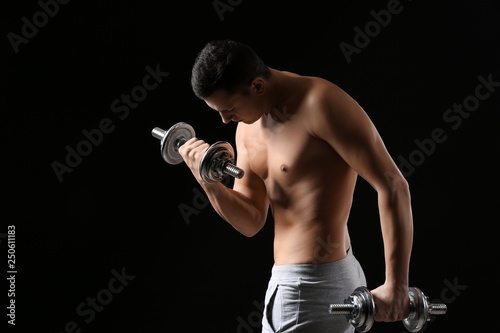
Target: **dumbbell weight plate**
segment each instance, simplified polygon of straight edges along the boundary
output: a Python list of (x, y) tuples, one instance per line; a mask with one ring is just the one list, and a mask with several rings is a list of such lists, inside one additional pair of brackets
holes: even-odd
[[(372, 295), (369, 290), (365, 287), (357, 287), (353, 293), (350, 297), (351, 301), (357, 306), (358, 310), (352, 318), (351, 323), (356, 329), (356, 331), (361, 333), (368, 332), (372, 327), (374, 323), (374, 317), (376, 313), (376, 306)], [(345, 304), (349, 302), (348, 300), (345, 300)]]
[(179, 147), (183, 145), (187, 141), (195, 136), (194, 128), (190, 125), (184, 122), (179, 122), (171, 127), (167, 132), (163, 138), (161, 142), (161, 154), (165, 161), (170, 164), (175, 165), (183, 162), (183, 158), (178, 151)]
[(210, 146), (205, 153), (200, 162), (199, 171), (200, 171), (200, 175), (204, 181), (208, 183), (213, 182), (219, 182), (224, 179), (227, 175), (223, 171), (223, 165), (227, 162), (234, 163), (234, 150), (230, 144), (224, 141), (219, 141)]
[(420, 289), (412, 286), (409, 290), (409, 295), (411, 308), (409, 317), (403, 320), (403, 323), (406, 329), (410, 332), (418, 332), (422, 329), (425, 324), (429, 319), (429, 314), (428, 303), (426, 297)]

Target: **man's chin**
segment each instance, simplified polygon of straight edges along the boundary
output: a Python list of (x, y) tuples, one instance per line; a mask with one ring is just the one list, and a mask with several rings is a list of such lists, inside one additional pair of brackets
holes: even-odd
[(261, 118), (256, 118), (258, 119), (242, 120), (239, 121), (237, 122), (241, 122), (249, 125), (254, 123), (260, 119)]

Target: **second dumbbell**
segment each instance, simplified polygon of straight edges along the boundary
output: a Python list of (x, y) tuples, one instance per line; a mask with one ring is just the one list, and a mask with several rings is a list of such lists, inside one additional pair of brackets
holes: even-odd
[[(224, 179), (227, 175), (240, 179), (244, 176), (244, 171), (234, 165), (234, 150), (228, 142), (220, 141), (211, 145), (206, 151), (200, 162), (199, 170), (201, 178), (207, 183), (214, 182), (218, 182)], [(165, 161), (170, 164), (178, 164), (183, 161), (182, 157), (179, 153), (179, 148), (187, 141), (195, 136), (195, 132), (192, 126), (184, 122), (181, 122), (174, 125), (167, 131), (157, 127), (152, 130), (152, 135), (156, 138), (161, 140), (161, 154)]]
[[(368, 332), (372, 327), (377, 309), (373, 296), (369, 290), (365, 287), (361, 286), (356, 289), (348, 298), (344, 300), (344, 304), (331, 304), (329, 310), (330, 314), (335, 315), (344, 315), (348, 321), (353, 325), (358, 332)], [(410, 306), (410, 316), (402, 321), (408, 332), (419, 332), (430, 319), (430, 315), (444, 315), (447, 310), (446, 305), (441, 303), (430, 303), (427, 296), (418, 288), (412, 286), (409, 290)]]

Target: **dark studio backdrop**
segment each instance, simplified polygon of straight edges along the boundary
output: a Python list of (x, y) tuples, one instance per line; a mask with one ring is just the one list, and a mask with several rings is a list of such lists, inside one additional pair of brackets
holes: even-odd
[[(211, 39), (230, 38), (250, 45), (271, 68), (322, 77), (336, 83), (354, 97), (372, 118), (390, 153), (410, 183), (415, 230), (410, 284), (419, 286), (427, 295), (448, 305), (448, 315), (436, 319), (425, 330), (429, 332), (455, 332), (467, 325), (477, 332), (491, 331), (496, 309), (485, 311), (480, 306), (493, 305), (499, 257), (497, 232), (498, 146), (500, 91), (499, 48), (500, 26), (496, 1), (426, 1), (422, 0), (346, 1), (120, 1), (10, 1), (4, 24), (5, 84), (1, 125), (3, 192), (0, 240), (2, 277), (2, 324), (10, 332), (190, 332), (241, 333), (260, 332), (261, 308), (272, 265), (273, 217), (253, 239), (242, 236), (215, 214), (186, 165), (170, 166), (161, 159), (159, 143), (149, 132), (156, 126), (166, 128), (182, 120), (194, 126), (198, 137), (210, 143), (223, 139), (234, 145), (235, 124), (224, 125), (217, 114), (194, 96), (190, 86), (191, 67), (198, 51)], [(376, 193), (365, 181), (359, 178), (349, 223), (354, 252), (366, 272), (370, 289), (383, 283), (385, 269)], [(376, 324), (371, 332), (403, 332), (402, 323)], [(6, 261), (12, 244), (15, 263)], [(7, 323), (15, 312), (15, 326)], [(15, 238), (7, 236), (15, 225)]]

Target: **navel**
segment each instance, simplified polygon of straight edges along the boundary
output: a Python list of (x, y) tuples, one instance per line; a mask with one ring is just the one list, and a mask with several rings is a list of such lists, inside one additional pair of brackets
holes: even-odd
[(288, 168), (286, 164), (282, 164), (280, 168), (282, 170), (280, 171), (287, 172), (288, 170)]

